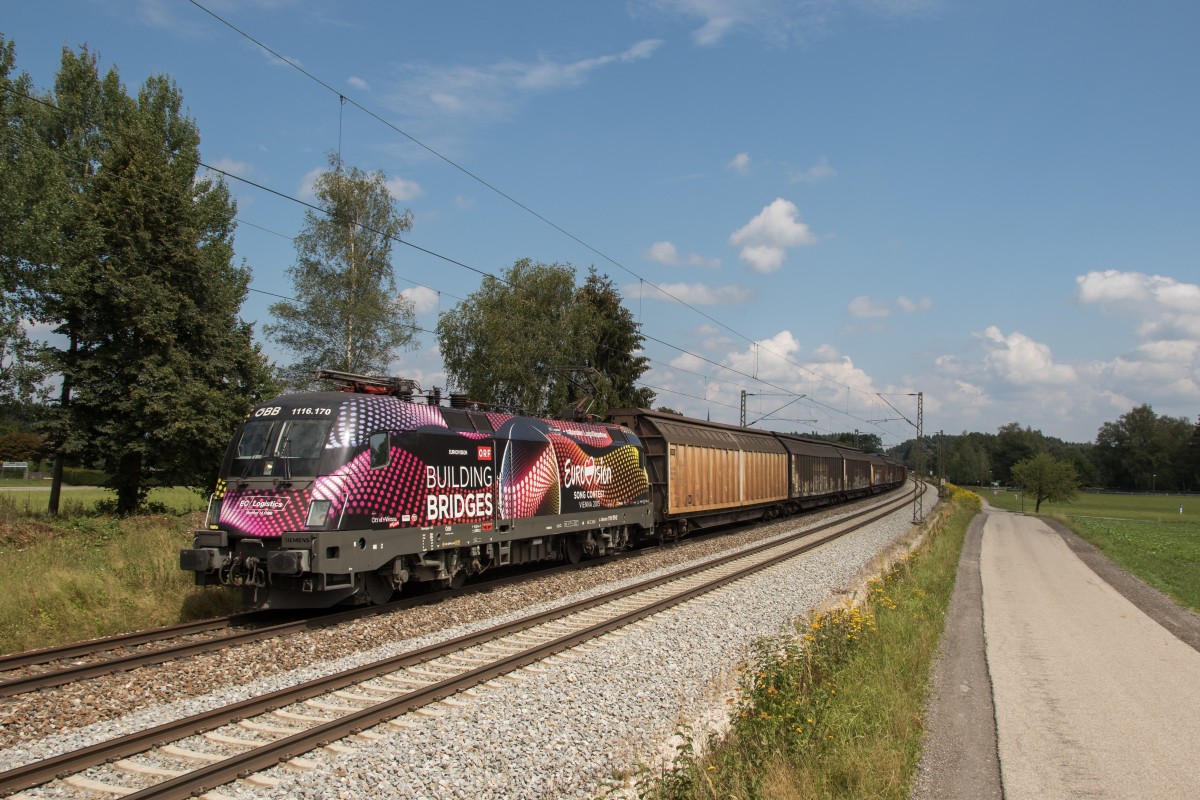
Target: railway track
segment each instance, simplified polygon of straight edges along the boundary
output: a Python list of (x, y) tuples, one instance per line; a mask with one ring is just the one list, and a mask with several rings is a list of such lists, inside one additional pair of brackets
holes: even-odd
[(123, 795), (132, 798), (186, 798), (241, 778), (269, 784), (271, 779), (254, 774), (283, 761), (303, 769), (301, 754), (353, 735), (372, 737), (369, 728), (384, 723), (406, 726), (402, 716), (441, 701), (454, 703), (503, 676), (549, 658), (812, 549), (886, 516), (910, 500), (909, 494), (851, 516), (677, 572), (472, 634), (110, 741), (0, 773), (0, 792), (9, 793), (54, 781), (56, 793)]
[[(308, 630), (337, 625), (371, 616), (391, 613), (475, 592), (484, 592), (525, 579), (527, 574), (493, 579), (456, 590), (441, 591), (405, 598), (380, 606), (368, 606), (267, 624), (272, 612), (253, 612), (180, 624), (0, 657), (0, 699), (110, 674), (164, 663), (195, 655)], [(540, 570), (541, 575), (587, 567), (582, 565), (563, 565)], [(606, 562), (610, 558), (589, 560), (588, 565)]]
[[(374, 615), (387, 614), (468, 594), (489, 591), (528, 578), (528, 573), (522, 570), (511, 576), (495, 577), (455, 590), (439, 591), (401, 599), (381, 606), (368, 606), (273, 623), (266, 621), (279, 616), (278, 612), (250, 612), (139, 631), (77, 643), (0, 656), (0, 699), (148, 666), (152, 666), (196, 655), (308, 630), (337, 625)], [(622, 558), (635, 557), (656, 548), (648, 548), (589, 560), (583, 564), (536, 568), (538, 576), (551, 576), (558, 572), (587, 568)], [(699, 541), (722, 533), (693, 535), (688, 541)]]

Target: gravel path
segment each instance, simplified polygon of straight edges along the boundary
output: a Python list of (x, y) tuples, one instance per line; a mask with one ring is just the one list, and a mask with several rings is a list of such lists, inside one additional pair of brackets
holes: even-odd
[[(864, 531), (772, 569), (760, 577), (720, 591), (635, 626), (630, 633), (583, 646), (564, 658), (501, 682), (460, 707), (440, 706), (438, 717), (406, 716), (412, 727), (377, 726), (378, 742), (356, 741), (350, 753), (313, 752), (305, 756), (318, 766), (309, 772), (278, 767), (267, 773), (281, 781), (278, 787), (226, 786), (221, 793), (245, 797), (355, 798), (373, 796), (452, 798), (597, 797), (629, 773), (632, 765), (655, 763), (679, 724), (705, 719), (724, 720), (725, 699), (732, 697), (736, 671), (755, 638), (780, 632), (791, 620), (853, 588), (880, 551), (911, 530), (911, 509), (906, 507)], [(691, 542), (641, 558), (527, 582), (489, 593), (453, 599), (438, 605), (263, 642), (162, 667), (145, 669), (4, 701), (0, 708), (1, 769), (7, 768), (432, 643), (679, 567), (718, 552), (747, 546), (814, 520), (812, 515), (702, 542)]]

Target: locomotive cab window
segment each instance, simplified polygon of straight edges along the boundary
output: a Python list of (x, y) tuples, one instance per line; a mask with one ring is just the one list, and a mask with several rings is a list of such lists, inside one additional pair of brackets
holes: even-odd
[(370, 460), (370, 467), (374, 469), (386, 466), (390, 461), (390, 437), (389, 433), (385, 431), (372, 433), (369, 438)]
[(331, 422), (327, 420), (295, 419), (290, 420), (250, 420), (244, 427), (234, 454), (234, 471), (242, 477), (315, 476)]
[(257, 459), (265, 457), (271, 430), (273, 423), (262, 421), (251, 421), (246, 424), (238, 441), (236, 459)]
[(330, 423), (320, 420), (289, 420), (282, 423), (275, 453), (276, 457), (289, 457), (295, 459), (318, 459), (324, 446), (325, 435)]

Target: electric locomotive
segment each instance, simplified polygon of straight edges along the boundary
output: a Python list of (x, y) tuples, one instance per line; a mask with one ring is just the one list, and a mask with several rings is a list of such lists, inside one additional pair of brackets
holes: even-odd
[(243, 587), (248, 604), (261, 608), (320, 607), (343, 603), (384, 602), (409, 580), (456, 588), (469, 576), (495, 567), (547, 560), (569, 560), (615, 552), (650, 534), (654, 526), (644, 447), (635, 432), (618, 425), (533, 418), (485, 410), (455, 395), (445, 407), (437, 390), (422, 398), (411, 381), (321, 371), (317, 376), (340, 383), (345, 390), (284, 395), (255, 407), (240, 426), (223, 460), (203, 529), (195, 532), (193, 548), (181, 551), (180, 568), (195, 572), (196, 584)]

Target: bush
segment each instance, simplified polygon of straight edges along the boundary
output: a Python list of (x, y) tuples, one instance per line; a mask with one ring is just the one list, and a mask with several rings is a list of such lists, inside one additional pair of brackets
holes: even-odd
[(82, 486), (103, 486), (107, 484), (108, 478), (107, 474), (100, 470), (68, 467), (63, 469), (63, 482), (66, 484)]

